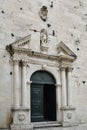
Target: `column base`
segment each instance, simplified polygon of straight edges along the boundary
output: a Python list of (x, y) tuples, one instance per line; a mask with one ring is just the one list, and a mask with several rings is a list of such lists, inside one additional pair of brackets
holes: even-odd
[(16, 107), (12, 107), (13, 118), (13, 122), (10, 126), (10, 129), (13, 130), (33, 130), (33, 126), (34, 125), (30, 124), (29, 113), (30, 111), (28, 107), (19, 107), (21, 108)]
[(29, 116), (29, 108), (26, 107), (24, 108), (25, 107), (21, 108), (23, 107), (19, 108), (12, 107), (13, 120), (13, 124), (18, 126), (18, 128), (21, 124), (25, 125), (29, 124), (30, 121)]
[(63, 106), (65, 107), (61, 107), (61, 109), (60, 109), (62, 113), (62, 118), (61, 122), (62, 126), (77, 126), (78, 124), (76, 120), (75, 109), (76, 111), (75, 107), (71, 106)]

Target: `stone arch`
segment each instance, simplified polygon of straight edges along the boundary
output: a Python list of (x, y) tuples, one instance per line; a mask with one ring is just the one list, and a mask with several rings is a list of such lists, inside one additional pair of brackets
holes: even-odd
[[(35, 82), (37, 79), (37, 81), (41, 81), (42, 79), (41, 78), (45, 78), (44, 79), (44, 83), (45, 82), (53, 84), (56, 84), (56, 80), (54, 76), (51, 72), (49, 72), (46, 70), (38, 70), (33, 73), (32, 74), (30, 78), (30, 81)], [(43, 77), (44, 76), (50, 77), (48, 79), (45, 77)], [(41, 77), (41, 73), (42, 75), (42, 77)], [(40, 77), (39, 75), (40, 73)], [(36, 78), (36, 79), (35, 80), (35, 78)]]

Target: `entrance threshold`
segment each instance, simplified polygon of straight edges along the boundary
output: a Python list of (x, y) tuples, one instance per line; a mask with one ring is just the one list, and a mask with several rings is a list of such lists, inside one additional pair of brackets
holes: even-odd
[(49, 122), (51, 121), (48, 121), (44, 122), (36, 122), (31, 124), (33, 124), (33, 128), (39, 128), (50, 127), (54, 127), (63, 126), (61, 124), (56, 121), (53, 121)]

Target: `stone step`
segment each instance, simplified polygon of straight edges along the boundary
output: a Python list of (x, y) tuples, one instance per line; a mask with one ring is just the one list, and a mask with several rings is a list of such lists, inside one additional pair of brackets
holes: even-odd
[(33, 126), (35, 129), (40, 128), (47, 128), (50, 127), (48, 128), (53, 127), (58, 127), (62, 125), (57, 122), (40, 122), (38, 123), (33, 123)]

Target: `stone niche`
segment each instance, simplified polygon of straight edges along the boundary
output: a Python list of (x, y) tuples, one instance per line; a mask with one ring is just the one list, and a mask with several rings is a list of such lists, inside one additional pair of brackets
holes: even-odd
[[(30, 48), (31, 35), (29, 35), (25, 37), (16, 42), (13, 43), (7, 46), (6, 48), (9, 52), (11, 54), (13, 65), (13, 95), (13, 101), (12, 105), (13, 123), (9, 126), (11, 126), (11, 130), (27, 130), (32, 129), (36, 127), (43, 126), (50, 126), (54, 125), (59, 126), (72, 126), (77, 125), (77, 121), (75, 117), (76, 108), (74, 107), (74, 103), (73, 105), (71, 99), (71, 95), (72, 89), (71, 91), (72, 69), (73, 71), (72, 66), (73, 62), (75, 61), (77, 57), (74, 52), (73, 52), (62, 42), (58, 43), (57, 48), (57, 55), (52, 55), (45, 53), (33, 51), (32, 50), (31, 52), (32, 48)], [(56, 120), (55, 122), (51, 121), (47, 122), (39, 122), (36, 126), (36, 123), (35, 122), (31, 122), (31, 104), (30, 89), (32, 82), (30, 79), (31, 79), (31, 75), (38, 70), (42, 70), (48, 72), (54, 76), (56, 83), (55, 85), (56, 89)], [(46, 37), (45, 41), (47, 38), (47, 32), (44, 30), (43, 29), (41, 33), (45, 32)], [(41, 44), (43, 45), (42, 39), (43, 39), (41, 35)], [(66, 83), (67, 81), (67, 85)]]

